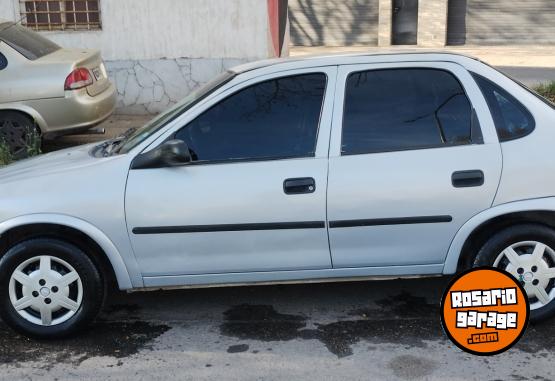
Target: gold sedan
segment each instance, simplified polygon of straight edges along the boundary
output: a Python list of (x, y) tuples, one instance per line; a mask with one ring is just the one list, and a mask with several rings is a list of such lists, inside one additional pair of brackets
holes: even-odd
[(24, 156), (29, 133), (38, 133), (45, 138), (52, 138), (60, 135), (84, 132), (109, 117), (115, 108), (116, 100), (115, 86), (108, 79), (106, 69), (99, 51), (79, 49), (65, 49), (40, 35), (13, 22), (4, 22), (0, 20), (0, 138), (16, 156)]

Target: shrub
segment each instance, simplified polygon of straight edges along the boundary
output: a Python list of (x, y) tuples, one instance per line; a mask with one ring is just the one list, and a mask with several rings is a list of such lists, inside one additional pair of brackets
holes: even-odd
[(553, 102), (555, 102), (555, 81), (551, 81), (551, 82), (540, 84), (533, 89), (541, 95)]
[(42, 153), (41, 148), (41, 136), (35, 129), (28, 131), (26, 139), (26, 143), (24, 151), (16, 156), (11, 150), (8, 143), (2, 138), (0, 140), (0, 166), (4, 166), (16, 161), (21, 158), (26, 158), (40, 155)]
[(4, 166), (9, 164), (14, 161), (13, 160), (13, 156), (11, 152), (8, 144), (2, 139), (0, 142), (0, 166)]

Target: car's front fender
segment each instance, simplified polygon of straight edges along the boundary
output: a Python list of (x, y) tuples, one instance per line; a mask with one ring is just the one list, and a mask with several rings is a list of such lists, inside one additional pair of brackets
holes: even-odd
[(0, 223), (0, 236), (11, 229), (27, 225), (38, 224), (53, 224), (65, 226), (76, 229), (87, 235), (99, 245), (106, 255), (113, 268), (120, 289), (129, 289), (133, 287), (132, 281), (126, 266), (119, 252), (113, 243), (102, 231), (91, 224), (81, 219), (72, 216), (57, 214), (52, 214), (41, 213), (19, 216)]
[(555, 212), (555, 197), (540, 198), (516, 201), (495, 206), (479, 213), (466, 222), (458, 231), (451, 243), (444, 265), (443, 274), (452, 274), (457, 271), (457, 267), (463, 246), (470, 235), (474, 230), (484, 223), (496, 217), (512, 213), (531, 211), (548, 211)]

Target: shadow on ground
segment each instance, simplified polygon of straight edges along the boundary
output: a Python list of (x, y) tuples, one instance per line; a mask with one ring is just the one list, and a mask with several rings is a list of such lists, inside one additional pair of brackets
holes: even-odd
[[(439, 314), (440, 298), (448, 278), (394, 281), (249, 287), (171, 291), (114, 295), (99, 320), (76, 338), (47, 342), (36, 341), (21, 337), (0, 322), (0, 364), (18, 365), (27, 362), (41, 362), (48, 368), (60, 362), (78, 365), (90, 357), (105, 356), (123, 359), (145, 350), (149, 350), (160, 336), (175, 327), (188, 330), (190, 324), (206, 328), (218, 336), (238, 339), (238, 343), (221, 349), (230, 353), (240, 353), (250, 350), (247, 341), (278, 342), (297, 340), (317, 340), (332, 353), (340, 358), (352, 355), (354, 345), (361, 342), (367, 343), (368, 351), (378, 344), (392, 344), (408, 348), (426, 348), (430, 342), (453, 347), (442, 331)], [(553, 320), (531, 326), (515, 348), (534, 356), (546, 356), (555, 349), (555, 325)], [(179, 343), (187, 348), (188, 343)], [(197, 343), (190, 343), (196, 349)]]

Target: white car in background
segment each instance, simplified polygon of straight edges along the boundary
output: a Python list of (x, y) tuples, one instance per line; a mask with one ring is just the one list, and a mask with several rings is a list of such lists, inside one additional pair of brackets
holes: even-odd
[(541, 319), (555, 314), (555, 111), (552, 104), (487, 65), (469, 57), (442, 53), (367, 54), (264, 61), (239, 67), (225, 73), (146, 125), (115, 140), (52, 153), (0, 169), (0, 315), (11, 327), (31, 337), (52, 338), (72, 334), (93, 320), (101, 309), (108, 284), (116, 283), (121, 290), (135, 291), (165, 288), (365, 279), (453, 274), (478, 265), (503, 268), (522, 282), (530, 300), (532, 318)]

